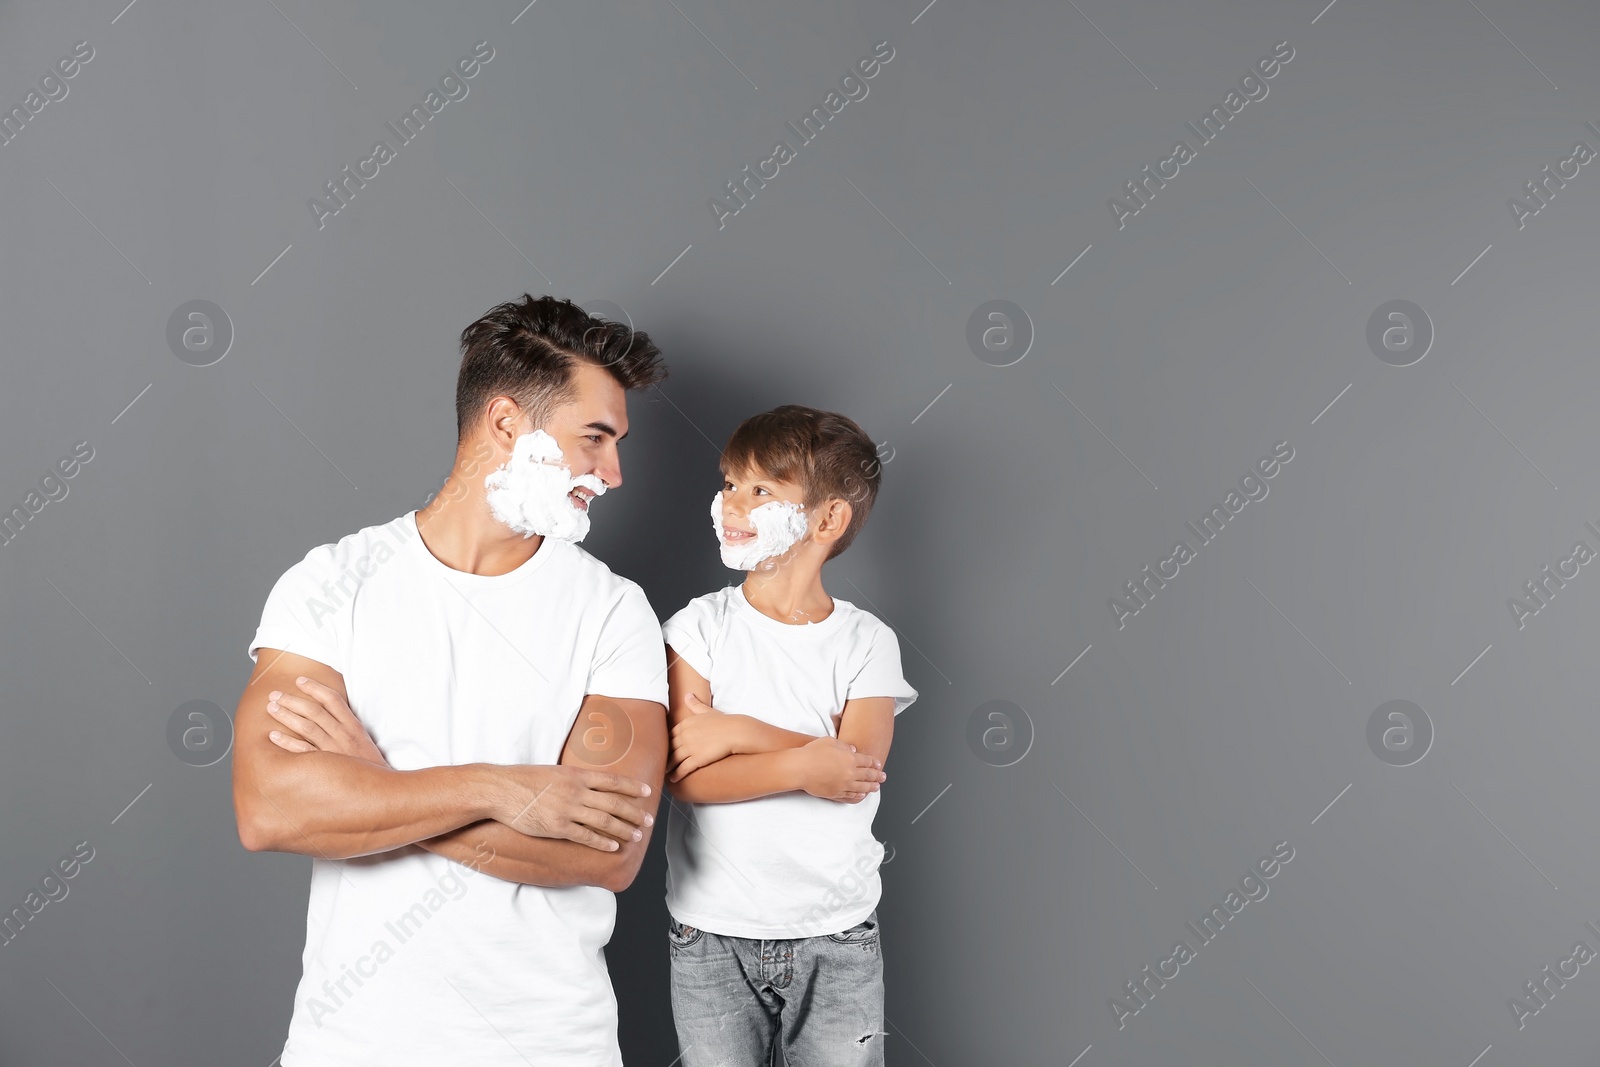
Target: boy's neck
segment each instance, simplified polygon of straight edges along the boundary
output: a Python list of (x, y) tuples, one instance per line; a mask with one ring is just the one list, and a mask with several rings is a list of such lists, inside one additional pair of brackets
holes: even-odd
[(766, 616), (787, 624), (798, 625), (821, 622), (835, 610), (834, 603), (822, 585), (820, 564), (804, 558), (794, 558), (770, 570), (757, 569), (749, 573), (742, 586), (743, 594), (751, 605)]

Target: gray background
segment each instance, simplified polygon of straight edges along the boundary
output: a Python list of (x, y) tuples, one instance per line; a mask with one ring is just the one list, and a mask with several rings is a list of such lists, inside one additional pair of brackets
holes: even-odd
[[(194, 768), (168, 748), (167, 721), (188, 700), (232, 709), (251, 666), (244, 652), (272, 581), (311, 547), (418, 507), (450, 468), (457, 333), (493, 304), (528, 291), (618, 303), (662, 346), (673, 375), (631, 399), (624, 488), (598, 504), (588, 548), (645, 587), (660, 616), (727, 581), (706, 522), (718, 447), (741, 417), (790, 401), (847, 411), (892, 455), (868, 531), (825, 575), (829, 590), (893, 625), (921, 700), (899, 721), (877, 832), (892, 848), (882, 906), (892, 1064), (1592, 1064), (1600, 1054), (1600, 966), (1586, 967), (1520, 1032), (1507, 1002), (1600, 922), (1594, 691), (1600, 580), (1588, 566), (1520, 630), (1506, 602), (1600, 522), (1592, 322), (1600, 178), (1589, 165), (1519, 230), (1506, 202), (1600, 123), (1600, 8), (1557, 2), (1066, 3), (734, 4), (721, 0), (436, 3), (0, 3), (0, 102), (9, 108), (80, 39), (96, 56), (0, 155), (1, 510), (10, 509), (81, 439), (96, 455), (1, 553), (0, 912), (12, 909), (79, 840), (96, 856), (0, 955), (0, 1063), (267, 1066), (281, 1049), (299, 967), (309, 862), (238, 846), (226, 762)], [(609, 948), (629, 1064), (672, 1062), (659, 837)], [(320, 232), (306, 204), (481, 39), (496, 51), (471, 86)], [(1270, 887), (1119, 1031), (1109, 1001), (1281, 840), (1297, 851)], [(1106, 604), (1280, 440), (1295, 459), (1122, 630)], [(896, 57), (724, 230), (706, 205), (884, 39)], [(1426, 359), (1402, 369), (1379, 360), (1366, 342), (1368, 316), (1392, 298), (1419, 303), (1438, 332)], [(168, 348), (167, 317), (193, 298), (225, 308), (236, 337), (220, 363), (195, 368)], [(995, 368), (967, 346), (967, 318), (991, 298), (1021, 306), (1037, 337), (1020, 363)], [(1421, 763), (1389, 766), (1365, 740), (1373, 709), (1399, 698), (1424, 708), (1437, 736)], [(996, 699), (1024, 709), (1034, 737), (1021, 762), (997, 768), (966, 740), (974, 711)], [(1208, 146), (1186, 131), (1283, 39), (1297, 54)], [(1182, 136), (1198, 155), (1120, 230), (1106, 201)]]

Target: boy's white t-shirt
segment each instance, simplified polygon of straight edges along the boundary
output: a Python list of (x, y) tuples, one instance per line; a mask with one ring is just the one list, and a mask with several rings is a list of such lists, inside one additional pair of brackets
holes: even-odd
[[(547, 538), (529, 560), (507, 575), (487, 576), (454, 570), (432, 555), (417, 532), (415, 511), (312, 550), (275, 583), (248, 652), (273, 647), (320, 661), (343, 674), (352, 707), (391, 766), (399, 770), (468, 763), (557, 764), (585, 694), (666, 702), (665, 658), (658, 621), (638, 584), (616, 575), (578, 545)], [(603, 887), (550, 888), (511, 883), (410, 845), (389, 852), (343, 860), (313, 859), (301, 982), (281, 1063), (286, 1067), (434, 1067), (446, 1063), (522, 1067), (620, 1067), (616, 1003), (603, 951), (613, 931), (616, 897)]]
[[(804, 938), (843, 931), (870, 915), (881, 897), (880, 865), (885, 849), (871, 832), (880, 797), (876, 790), (858, 803), (837, 802), (792, 791), (738, 802), (707, 804), (673, 801), (666, 837), (668, 910), (680, 923), (724, 935), (764, 939)], [(874, 615), (836, 597), (833, 611), (820, 622), (790, 625), (763, 614), (750, 604), (739, 584), (694, 599), (662, 627), (667, 644), (710, 683), (712, 703), (720, 712), (749, 715), (790, 731), (837, 737), (833, 718), (850, 698), (893, 697), (896, 716), (918, 696), (903, 677), (896, 634)]]

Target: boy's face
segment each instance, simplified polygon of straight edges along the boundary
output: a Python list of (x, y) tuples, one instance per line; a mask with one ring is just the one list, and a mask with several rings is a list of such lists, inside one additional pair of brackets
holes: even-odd
[(756, 535), (748, 514), (755, 508), (773, 501), (785, 501), (803, 508), (805, 504), (803, 488), (797, 484), (772, 478), (759, 471), (738, 470), (725, 472), (722, 490), (724, 539), (728, 546), (742, 545), (754, 539)]

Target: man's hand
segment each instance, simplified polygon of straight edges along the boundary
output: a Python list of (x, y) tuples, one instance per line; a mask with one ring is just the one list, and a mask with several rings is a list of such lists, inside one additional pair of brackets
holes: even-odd
[(641, 828), (653, 825), (654, 816), (647, 806), (637, 800), (651, 794), (650, 784), (626, 776), (565, 765), (506, 765), (493, 768), (502, 786), (491, 813), (493, 819), (528, 836), (565, 839), (603, 851), (615, 851), (621, 842), (640, 841), (643, 835)]
[(805, 762), (804, 789), (810, 795), (825, 799), (856, 804), (877, 789), (886, 778), (881, 762), (869, 754), (857, 751), (855, 746), (833, 737), (824, 737), (805, 745), (800, 751)]
[(296, 734), (290, 735), (278, 730), (270, 731), (269, 738), (274, 744), (291, 752), (304, 753), (315, 751), (331, 752), (351, 756), (387, 768), (389, 764), (341, 694), (332, 688), (306, 676), (295, 679), (300, 692), (296, 694), (275, 690), (268, 694), (267, 711), (280, 723)]
[(755, 747), (745, 744), (753, 720), (749, 716), (725, 713), (702, 701), (693, 691), (686, 694), (685, 701), (692, 714), (682, 719), (671, 729), (671, 769), (668, 776), (670, 781), (677, 781), (696, 770), (734, 753), (757, 751)]

